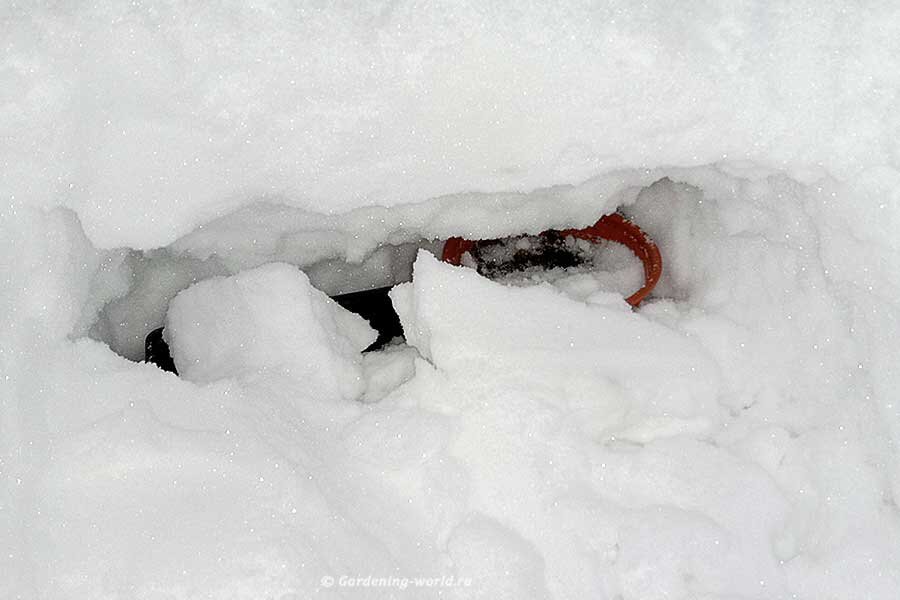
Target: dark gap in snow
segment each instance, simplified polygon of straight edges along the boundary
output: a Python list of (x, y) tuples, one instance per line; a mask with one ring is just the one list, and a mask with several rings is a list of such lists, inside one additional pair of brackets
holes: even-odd
[[(195, 283), (212, 277), (233, 275), (254, 265), (237, 266), (217, 254), (201, 259), (166, 248), (151, 251), (121, 250), (116, 261), (108, 270), (117, 274), (101, 280), (96, 285), (103, 287), (118, 286), (122, 291), (100, 309), (88, 336), (106, 343), (117, 354), (134, 361), (146, 360), (148, 352), (147, 344), (152, 340), (154, 352), (158, 353), (162, 339), (146, 340), (149, 334), (164, 326), (169, 302), (181, 291)], [(292, 261), (279, 260), (277, 255), (257, 263), (290, 262), (305, 272), (313, 285), (353, 311), (363, 315), (380, 334), (373, 348), (382, 346), (396, 336), (399, 328), (399, 321), (393, 311), (385, 312), (391, 305), (386, 293), (389, 287), (410, 279), (412, 263), (419, 247), (440, 253), (440, 244), (424, 240), (419, 243), (381, 246), (357, 263), (335, 256), (309, 262), (300, 257)]]

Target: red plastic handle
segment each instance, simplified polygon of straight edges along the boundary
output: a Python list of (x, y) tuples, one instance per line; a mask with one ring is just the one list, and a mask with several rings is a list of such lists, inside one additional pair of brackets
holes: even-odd
[[(650, 237), (637, 226), (617, 213), (602, 216), (594, 225), (581, 229), (560, 230), (561, 235), (597, 242), (604, 239), (620, 243), (628, 247), (643, 263), (645, 275), (645, 282), (641, 288), (625, 300), (634, 307), (637, 307), (655, 287), (662, 273), (662, 261), (659, 249)], [(455, 237), (447, 240), (442, 252), (442, 261), (460, 266), (462, 255), (474, 247), (475, 241)]]

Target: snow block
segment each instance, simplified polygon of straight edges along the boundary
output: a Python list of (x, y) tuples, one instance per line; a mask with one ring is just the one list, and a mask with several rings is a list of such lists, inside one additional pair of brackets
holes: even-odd
[(277, 370), (303, 381), (321, 397), (357, 398), (363, 391), (361, 376), (361, 351), (375, 340), (376, 334), (361, 317), (342, 308), (324, 294), (312, 287), (303, 272), (287, 264), (273, 263), (229, 277), (212, 278), (194, 285), (178, 294), (170, 303), (165, 332), (177, 368), (183, 378), (200, 383), (205, 383), (228, 377), (244, 378), (262, 371)]
[[(708, 416), (714, 414), (719, 382), (716, 366), (692, 340), (630, 311), (624, 303), (602, 305), (576, 301), (551, 286), (510, 287), (485, 279), (472, 269), (441, 263), (428, 252), (421, 251), (415, 264), (413, 282), (395, 287), (391, 294), (409, 345), (446, 373), (501, 380), (505, 388), (536, 379), (558, 390), (577, 390), (586, 397), (595, 397), (600, 389), (611, 383), (623, 390), (629, 399), (628, 418), (619, 434), (643, 442), (661, 436), (709, 426)], [(699, 422), (693, 419), (699, 415), (706, 415)]]

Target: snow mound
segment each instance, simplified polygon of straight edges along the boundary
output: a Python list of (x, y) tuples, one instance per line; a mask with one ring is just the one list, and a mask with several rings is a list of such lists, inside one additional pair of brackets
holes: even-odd
[[(502, 598), (895, 600), (900, 586), (900, 138), (900, 8), (896, 0), (688, 3), (485, 1), (319, 3), (274, 1), (246, 3), (4, 2), (0, 7), (0, 312), (5, 318), (0, 351), (0, 598)], [(658, 242), (666, 265), (654, 297), (633, 314), (616, 295), (583, 278), (512, 290), (421, 255), (413, 283), (394, 292), (411, 343), (358, 358), (365, 331), (312, 291), (303, 276), (274, 261), (298, 266), (327, 294), (404, 281), (417, 246), (457, 235), (478, 240), (586, 225), (615, 209), (627, 214)], [(226, 276), (184, 291), (172, 306), (170, 334), (187, 380), (122, 357), (140, 358), (142, 336), (162, 324), (172, 297), (211, 276)], [(470, 586), (358, 588), (342, 583), (368, 577), (466, 577)]]
[(205, 383), (228, 377), (244, 377), (258, 374), (259, 370), (280, 370), (292, 377), (301, 379), (320, 395), (356, 398), (362, 393), (360, 352), (375, 340), (376, 334), (361, 317), (342, 308), (324, 294), (311, 286), (306, 274), (291, 265), (274, 263), (229, 277), (217, 277), (200, 282), (179, 293), (171, 302), (166, 321), (165, 335), (170, 345), (173, 358), (181, 376), (190, 381)]
[[(0, 340), (3, 470), (9, 484), (1, 489), (0, 533), (13, 542), (0, 557), (0, 596), (235, 598), (348, 597), (340, 577), (445, 577), (472, 581), (470, 586), (406, 589), (410, 597), (573, 598), (892, 598), (900, 584), (897, 364), (898, 278), (892, 211), (861, 201), (881, 195), (826, 179), (809, 186), (778, 173), (706, 167), (618, 173), (597, 178), (598, 206), (615, 203), (659, 243), (666, 267), (655, 296), (633, 313), (618, 295), (549, 282), (509, 287), (419, 254), (412, 282), (393, 292), (410, 342), (359, 358), (358, 350), (370, 340), (347, 325), (295, 267), (259, 263), (290, 259), (306, 266), (365, 255), (381, 240), (398, 242), (467, 220), (466, 213), (430, 202), (408, 212), (385, 209), (384, 229), (363, 229), (367, 212), (311, 220), (301, 211), (253, 206), (203, 228), (143, 266), (118, 251), (96, 250), (71, 211), (20, 211), (9, 236), (0, 236), (11, 284), (0, 291), (11, 324)], [(170, 327), (183, 370), (202, 384), (123, 359), (101, 342), (81, 338), (99, 322), (118, 328), (119, 315), (134, 312), (136, 332), (191, 280), (220, 268), (230, 275), (190, 286), (170, 306)], [(510, 196), (471, 220), (490, 235), (570, 213), (543, 196)], [(361, 597), (398, 597), (400, 587), (356, 589)], [(141, 304), (142, 290), (155, 287), (161, 296)], [(385, 278), (400, 272), (379, 257)], [(320, 237), (333, 224), (333, 241)]]
[[(714, 413), (717, 378), (715, 366), (700, 348), (664, 326), (633, 314), (623, 300), (611, 305), (583, 304), (545, 284), (532, 287), (509, 287), (489, 281), (467, 267), (451, 267), (422, 250), (416, 262), (413, 283), (399, 285), (391, 292), (409, 344), (438, 368), (509, 383), (517, 387), (521, 381), (536, 380), (549, 387), (574, 392), (587, 407), (593, 405), (591, 422), (624, 428), (625, 420), (642, 429), (622, 433), (643, 440), (648, 416), (658, 420), (654, 427), (665, 427), (674, 431), (703, 430), (711, 424), (707, 416)], [(627, 419), (623, 390), (631, 396)]]
[(443, 451), (467, 478), (467, 515), (454, 525), (447, 544), (459, 574), (475, 575), (481, 593), (497, 598), (590, 597), (605, 589), (605, 597), (642, 598), (686, 597), (700, 588), (724, 594), (760, 588), (760, 580), (777, 589), (785, 583), (769, 544), (783, 530), (790, 504), (762, 468), (717, 446), (713, 439), (728, 416), (716, 399), (722, 391), (718, 367), (701, 343), (683, 332), (618, 305), (585, 304), (547, 285), (510, 288), (483, 278), (469, 268), (446, 265), (423, 251), (416, 261), (413, 282), (397, 287), (392, 294), (410, 342), (428, 362), (418, 362), (414, 389), (404, 388), (394, 396), (416, 395), (420, 409), (453, 417), (456, 426)]

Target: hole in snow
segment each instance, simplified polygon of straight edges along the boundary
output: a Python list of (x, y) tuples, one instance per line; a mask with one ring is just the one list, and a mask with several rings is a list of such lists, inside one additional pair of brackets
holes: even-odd
[[(130, 250), (122, 253), (112, 268), (130, 282), (124, 295), (105, 304), (89, 332), (90, 337), (107, 343), (114, 352), (136, 362), (144, 359), (146, 335), (164, 324), (169, 302), (181, 291), (195, 283), (216, 276), (232, 275), (253, 266), (259, 257), (240, 255), (214, 255), (200, 259), (170, 247), (146, 252)], [(331, 296), (392, 285), (410, 279), (412, 264), (419, 247), (440, 253), (441, 243), (423, 242), (381, 246), (358, 263), (350, 262), (342, 257), (319, 258), (314, 255), (308, 257), (295, 253), (289, 258), (284, 250), (258, 262), (288, 262), (299, 267), (307, 274), (313, 286)]]
[[(165, 248), (147, 251), (124, 249), (110, 252), (103, 273), (95, 279), (95, 296), (115, 297), (101, 308), (88, 336), (107, 343), (114, 352), (133, 361), (144, 360), (146, 335), (164, 325), (168, 304), (178, 293), (193, 284), (212, 277), (232, 275), (269, 262), (285, 262), (303, 269), (313, 286), (331, 296), (392, 285), (409, 280), (417, 251), (422, 247), (440, 257), (444, 240), (426, 240), (416, 227), (353, 230), (347, 223), (338, 223), (331, 229), (308, 225), (301, 211), (269, 203), (258, 203), (206, 224)], [(688, 299), (699, 274), (692, 256), (698, 235), (720, 226), (712, 212), (715, 204), (703, 201), (703, 192), (697, 187), (663, 178), (624, 194), (621, 212), (645, 230), (659, 245), (663, 254), (663, 277), (652, 295)], [(548, 283), (575, 300), (607, 302), (610, 295), (624, 296), (640, 287), (643, 273), (640, 261), (624, 246), (606, 241), (591, 248), (576, 248), (583, 256), (578, 265), (563, 265), (553, 269), (531, 268), (510, 273), (498, 278), (503, 283), (516, 286)], [(490, 223), (501, 236), (509, 231), (510, 212), (477, 214), (472, 218)], [(521, 245), (526, 238), (518, 237), (513, 243)], [(537, 231), (553, 225), (539, 225)]]

